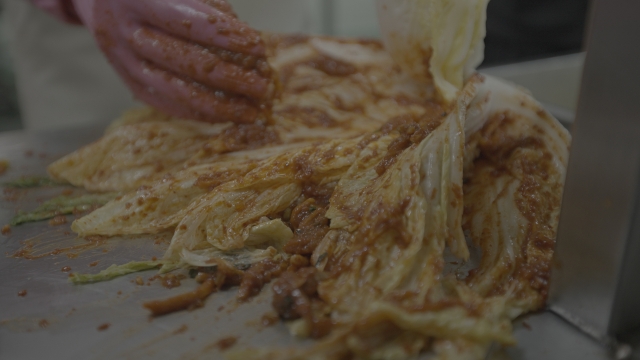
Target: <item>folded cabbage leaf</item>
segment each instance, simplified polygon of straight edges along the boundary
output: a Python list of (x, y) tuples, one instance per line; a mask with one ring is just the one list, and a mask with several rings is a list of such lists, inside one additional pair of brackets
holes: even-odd
[(127, 112), (110, 127), (102, 138), (66, 156), (49, 166), (48, 170), (51, 177), (94, 191), (110, 191), (125, 192), (153, 184), (164, 177), (195, 166), (223, 162), (231, 155), (238, 152), (276, 147), (283, 145), (304, 147), (314, 142), (355, 137), (374, 130), (393, 117), (429, 111), (439, 112), (438, 106), (421, 88), (399, 80), (405, 76), (377, 42), (310, 37), (305, 38), (271, 35), (267, 44), (273, 54), (269, 61), (280, 76), (281, 95), (274, 102), (270, 118), (259, 118), (255, 124), (210, 124), (184, 119), (177, 119), (150, 108), (136, 109)]

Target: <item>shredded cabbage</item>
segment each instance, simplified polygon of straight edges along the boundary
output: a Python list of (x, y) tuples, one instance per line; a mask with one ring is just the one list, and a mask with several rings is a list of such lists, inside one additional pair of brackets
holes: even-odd
[(85, 274), (71, 273), (68, 280), (74, 284), (81, 284), (98, 282), (110, 280), (114, 278), (132, 273), (143, 271), (160, 267), (167, 262), (160, 260), (157, 261), (133, 261), (125, 264), (119, 265), (114, 264), (96, 274)]
[(42, 204), (32, 211), (28, 212), (20, 212), (11, 220), (11, 225), (18, 225), (23, 223), (32, 222), (48, 219), (58, 215), (70, 214), (76, 211), (81, 212), (89, 210), (94, 207), (103, 205), (116, 198), (117, 193), (105, 193), (103, 194), (86, 194), (72, 197), (68, 196), (60, 196), (47, 201)]

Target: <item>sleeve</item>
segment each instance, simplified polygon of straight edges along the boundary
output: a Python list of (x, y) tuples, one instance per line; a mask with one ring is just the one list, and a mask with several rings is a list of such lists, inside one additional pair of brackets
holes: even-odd
[(68, 23), (79, 25), (83, 24), (82, 23), (75, 10), (72, 0), (29, 0), (33, 5), (43, 10), (61, 20)]

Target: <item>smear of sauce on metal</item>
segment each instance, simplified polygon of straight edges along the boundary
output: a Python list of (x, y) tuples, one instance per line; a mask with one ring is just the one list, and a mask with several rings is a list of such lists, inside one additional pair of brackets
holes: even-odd
[[(66, 253), (69, 258), (73, 258), (77, 257), (78, 253), (70, 253), (76, 251), (83, 251), (99, 247), (105, 244), (107, 237), (96, 235), (88, 236), (83, 239), (75, 239), (70, 242), (66, 239), (61, 239), (60, 236), (55, 236), (42, 241), (43, 236), (39, 236), (23, 241), (23, 246), (10, 256), (16, 258), (22, 258), (32, 260), (43, 258), (49, 256), (53, 256)], [(69, 246), (62, 246), (61, 241), (67, 240)]]
[(229, 336), (221, 339), (216, 342), (216, 346), (220, 351), (224, 351), (235, 345), (237, 341), (237, 337), (233, 336)]

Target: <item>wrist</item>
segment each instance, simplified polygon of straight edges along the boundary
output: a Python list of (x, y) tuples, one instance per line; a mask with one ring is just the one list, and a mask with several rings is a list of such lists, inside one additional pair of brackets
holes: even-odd
[(35, 6), (41, 9), (63, 21), (73, 24), (81, 24), (82, 22), (80, 18), (76, 12), (74, 7), (73, 0), (31, 0), (31, 3)]
[(68, 0), (71, 4), (80, 22), (86, 26), (89, 30), (93, 32), (94, 26), (94, 15), (93, 11), (95, 0)]

